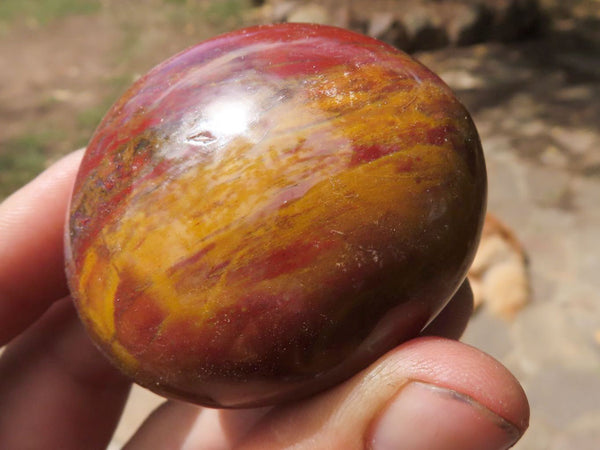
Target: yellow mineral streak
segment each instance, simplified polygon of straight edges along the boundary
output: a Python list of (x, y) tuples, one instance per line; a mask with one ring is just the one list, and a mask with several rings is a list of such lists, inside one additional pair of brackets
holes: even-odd
[[(377, 94), (377, 86), (386, 87), (375, 65), (363, 73), (378, 100), (370, 104), (366, 93), (352, 88), (352, 80), (342, 74), (331, 75), (335, 79), (347, 79), (351, 95), (344, 97), (339, 90), (319, 91), (312, 96), (298, 95), (269, 110), (265, 119), (273, 124), (267, 138), (253, 146), (242, 138), (231, 142), (215, 162), (194, 166), (148, 196), (142, 197), (88, 249), (83, 266), (79, 289), (95, 330), (102, 339), (110, 339), (114, 333), (114, 297), (120, 273), (125, 271), (139, 282), (132, 290), (142, 290), (170, 311), (171, 317), (191, 313), (199, 324), (228, 302), (228, 293), (244, 287), (233, 285), (226, 275), (249, 262), (258, 253), (284, 248), (302, 235), (322, 235), (324, 224), (341, 233), (353, 230), (356, 216), (375, 221), (387, 211), (410, 218), (402, 225), (410, 234), (418, 219), (410, 209), (419, 203), (407, 201), (405, 205), (399, 203), (407, 194), (423, 192), (460, 166), (459, 159), (444, 147), (418, 145), (348, 170), (353, 145), (388, 144), (395, 135), (390, 128), (400, 133), (415, 125), (434, 127), (434, 120), (413, 107), (415, 97), (434, 102), (448, 94), (428, 82), (403, 90)], [(207, 247), (214, 244), (194, 266), (197, 271), (208, 270), (228, 260), (228, 270), (208, 288), (202, 286), (202, 280), (184, 290), (178, 288), (185, 277), (194, 277), (189, 268), (173, 269), (177, 264)], [(307, 182), (309, 190), (282, 210), (272, 201), (288, 189), (294, 188)], [(415, 169), (423, 181), (416, 183), (414, 173), (409, 176), (397, 172), (395, 163), (409, 156), (419, 156), (422, 161)], [(360, 197), (361, 210), (342, 209), (349, 196)], [(330, 148), (329, 142), (338, 143), (338, 151), (321, 153), (323, 147)], [(155, 179), (136, 189), (141, 192), (152, 189)], [(126, 359), (133, 360), (124, 349), (114, 349)], [(344, 101), (347, 109), (331, 119), (332, 109), (344, 110)], [(110, 262), (98, 255), (99, 250), (110, 255)], [(456, 160), (448, 165), (446, 161), (450, 156)]]
[(125, 368), (128, 373), (137, 369), (139, 365), (139, 361), (124, 348), (119, 342), (115, 340), (111, 344), (111, 349), (113, 353), (116, 357), (122, 367)]
[(99, 256), (96, 247), (91, 247), (86, 254), (81, 273), (79, 284), (79, 293), (86, 293), (78, 298), (85, 306), (79, 310), (85, 310), (92, 327), (98, 336), (103, 340), (110, 340), (114, 333), (115, 328), (114, 321), (114, 299), (119, 280), (118, 273), (108, 260), (104, 257)]

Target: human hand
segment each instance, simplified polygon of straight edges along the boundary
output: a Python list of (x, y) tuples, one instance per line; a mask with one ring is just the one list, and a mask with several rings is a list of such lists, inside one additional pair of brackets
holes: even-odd
[[(524, 392), (514, 377), (494, 359), (473, 348), (455, 341), (463, 332), (472, 310), (472, 294), (466, 282), (444, 310), (419, 337), (401, 345), (349, 380), (327, 391), (302, 401), (266, 408), (243, 410), (214, 410), (174, 401), (167, 401), (149, 416), (127, 445), (126, 449), (219, 449), (223, 448), (272, 449), (290, 448), (303, 449), (503, 449), (513, 445), (527, 428), (529, 409)], [(63, 230), (69, 194), (83, 152), (75, 152), (57, 163), (0, 205), (0, 346), (8, 344), (0, 359), (0, 449), (101, 449), (108, 445), (128, 396), (131, 382), (110, 365), (87, 338), (69, 298), (63, 267)]]

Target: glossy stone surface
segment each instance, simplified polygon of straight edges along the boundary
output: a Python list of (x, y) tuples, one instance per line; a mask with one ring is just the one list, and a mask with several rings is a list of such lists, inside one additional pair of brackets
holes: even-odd
[(478, 136), (468, 113), (439, 78), (405, 54), (375, 40), (338, 28), (301, 24), (284, 24), (244, 29), (206, 41), (167, 60), (136, 82), (108, 113), (89, 144), (74, 188), (66, 236), (67, 273), (72, 293), (82, 319), (95, 342), (116, 365), (142, 385), (161, 394), (210, 406), (243, 407), (275, 403), (311, 394), (347, 378), (402, 341), (415, 336), (434, 317), (462, 282), (477, 245), (485, 206), (486, 186), (485, 167)]

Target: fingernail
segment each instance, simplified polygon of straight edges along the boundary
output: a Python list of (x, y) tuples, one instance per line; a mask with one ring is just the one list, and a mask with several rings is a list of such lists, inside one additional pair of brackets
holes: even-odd
[(467, 396), (446, 388), (420, 382), (411, 382), (404, 386), (393, 400), (375, 420), (371, 428), (370, 448), (374, 450), (421, 449), (436, 449), (443, 448), (448, 450), (489, 449), (507, 449), (516, 443), (521, 434), (515, 426)]

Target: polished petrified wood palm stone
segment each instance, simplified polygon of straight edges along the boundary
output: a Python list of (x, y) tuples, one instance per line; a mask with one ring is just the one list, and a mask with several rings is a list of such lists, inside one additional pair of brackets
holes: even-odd
[(478, 242), (485, 205), (486, 177), (480, 142), (468, 113), (438, 77), (402, 52), (370, 38), (338, 28), (298, 23), (245, 29), (208, 40), (162, 63), (134, 84), (107, 114), (88, 146), (73, 192), (66, 238), (67, 269), (70, 286), (81, 317), (95, 342), (119, 368), (143, 385), (162, 394), (212, 406), (239, 407), (272, 403), (314, 393), (350, 376), (399, 343), (416, 335), (442, 308), (464, 279)]

